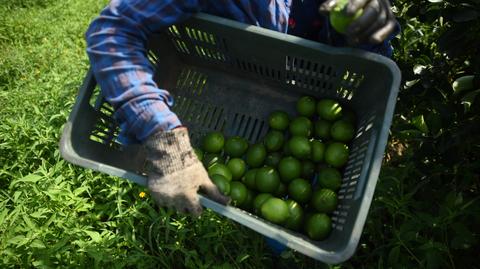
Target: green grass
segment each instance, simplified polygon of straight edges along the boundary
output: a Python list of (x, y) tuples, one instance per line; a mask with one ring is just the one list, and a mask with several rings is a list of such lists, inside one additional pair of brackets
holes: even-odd
[[(227, 219), (208, 211), (198, 220), (158, 209), (149, 197), (142, 198), (138, 195), (146, 189), (129, 182), (68, 164), (60, 156), (58, 146), (62, 126), (66, 121), (78, 89), (89, 66), (85, 50), (84, 33), (89, 23), (105, 5), (106, 1), (37, 1), (8, 2), (0, 8), (0, 116), (0, 268), (25, 267), (53, 268), (62, 267), (82, 268), (92, 266), (96, 268), (118, 268), (127, 267), (150, 268), (255, 268), (270, 267), (273, 260), (261, 236)], [(316, 264), (312, 259), (301, 261), (306, 265)]]
[[(210, 211), (195, 219), (159, 209), (149, 197), (142, 198), (139, 194), (146, 189), (129, 182), (69, 164), (60, 157), (58, 146), (61, 130), (73, 105), (75, 96), (89, 65), (85, 50), (84, 32), (92, 19), (108, 1), (44, 0), (0, 0), (0, 268), (55, 268), (60, 267), (89, 268), (272, 268), (274, 261), (279, 260), (284, 264), (295, 263), (301, 268), (323, 268), (327, 266), (292, 251), (287, 252), (280, 258), (273, 258), (260, 235)], [(480, 217), (478, 170), (478, 141), (468, 136), (467, 126), (476, 126), (478, 116), (460, 112), (464, 109), (452, 96), (439, 102), (436, 98), (448, 96), (448, 85), (457, 74), (444, 74), (436, 71), (438, 87), (447, 92), (440, 95), (429, 88), (402, 87), (392, 130), (392, 138), (387, 151), (389, 161), (383, 168), (363, 235), (356, 254), (352, 259), (336, 268), (470, 268), (475, 263), (474, 246), (478, 244)], [(424, 79), (414, 76), (411, 71), (417, 63), (411, 53), (422, 53), (421, 64), (427, 67), (440, 66), (438, 58), (444, 57), (437, 50), (435, 41), (444, 26), (436, 21), (428, 25), (408, 17), (407, 10), (416, 8), (408, 1), (400, 1), (404, 36), (396, 41), (396, 60), (409, 81)], [(407, 121), (424, 113), (431, 133), (422, 133)], [(453, 70), (470, 70), (463, 63), (448, 61)], [(442, 115), (443, 122), (435, 129), (429, 116)], [(448, 159), (456, 154), (470, 158)], [(433, 104), (438, 111), (428, 110)], [(470, 141), (466, 147), (461, 141)], [(462, 137), (451, 141), (458, 134)]]

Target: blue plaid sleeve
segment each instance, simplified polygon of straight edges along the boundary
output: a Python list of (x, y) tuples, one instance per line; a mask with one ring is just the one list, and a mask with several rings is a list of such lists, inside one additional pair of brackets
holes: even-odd
[(153, 70), (148, 61), (145, 45), (148, 35), (188, 18), (192, 14), (200, 10), (200, 6), (197, 0), (171, 1), (124, 0), (113, 0), (90, 25), (86, 33), (87, 51), (94, 74), (105, 98), (115, 109), (114, 117), (119, 124), (122, 131), (119, 137), (120, 142), (131, 143), (144, 141), (148, 136), (160, 130), (169, 130), (181, 125), (180, 119), (169, 109), (173, 104), (173, 99), (167, 90), (159, 89), (153, 79)]

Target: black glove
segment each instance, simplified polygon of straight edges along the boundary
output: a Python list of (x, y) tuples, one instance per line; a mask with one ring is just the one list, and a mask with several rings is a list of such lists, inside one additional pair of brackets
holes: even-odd
[[(348, 42), (352, 44), (368, 43), (373, 44), (377, 44), (383, 42), (395, 29), (397, 22), (391, 10), (391, 6), (389, 0), (349, 0), (349, 3), (346, 5), (345, 10), (347, 15), (352, 16), (359, 10), (363, 10), (363, 14), (349, 25), (345, 34)], [(321, 13), (329, 13), (337, 4), (338, 0), (327, 0), (321, 5), (319, 9)]]

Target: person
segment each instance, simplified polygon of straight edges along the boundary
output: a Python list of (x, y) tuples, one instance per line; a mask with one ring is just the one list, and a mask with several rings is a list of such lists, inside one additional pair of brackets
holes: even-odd
[(184, 0), (112, 0), (99, 16), (92, 21), (86, 33), (87, 51), (93, 72), (104, 97), (115, 109), (114, 116), (121, 129), (119, 140), (123, 143), (142, 143), (147, 150), (147, 160), (153, 165), (147, 180), (148, 189), (158, 205), (168, 207), (197, 216), (203, 211), (196, 191), (202, 190), (210, 198), (220, 203), (228, 204), (228, 197), (223, 196), (210, 180), (206, 171), (192, 149), (187, 130), (174, 112), (170, 111), (174, 101), (167, 89), (160, 89), (153, 80), (154, 71), (147, 58), (145, 44), (149, 35), (181, 22), (198, 12), (203, 12), (336, 46), (351, 46), (367, 50), (387, 56), (391, 56), (392, 50), (390, 41), (398, 30), (398, 25), (392, 12), (388, 0), (349, 0), (346, 10), (350, 14), (355, 14), (359, 9), (363, 9), (363, 14), (350, 25), (344, 35), (336, 32), (329, 24), (327, 13), (338, 4), (337, 0)]

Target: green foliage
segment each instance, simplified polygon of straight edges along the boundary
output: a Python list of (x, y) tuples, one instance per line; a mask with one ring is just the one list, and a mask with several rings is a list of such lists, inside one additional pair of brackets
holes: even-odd
[[(320, 263), (290, 250), (273, 259), (261, 236), (220, 216), (208, 211), (197, 220), (156, 208), (143, 187), (68, 164), (59, 157), (58, 144), (60, 131), (73, 104), (76, 92), (88, 67), (83, 35), (90, 21), (108, 1), (0, 0), (0, 169), (0, 268), (35, 267), (49, 268), (64, 267), (85, 268), (129, 267), (150, 268), (272, 268), (277, 260), (289, 269), (293, 263), (302, 268), (329, 268)], [(395, 8), (402, 27), (402, 34), (394, 40), (395, 60), (402, 70), (403, 82), (398, 101), (385, 161), (367, 222), (357, 252), (352, 259), (332, 268), (473, 268), (477, 265), (475, 248), (479, 243), (480, 205), (479, 192), (480, 112), (478, 76), (480, 72), (480, 1), (397, 0)], [(455, 93), (451, 83), (464, 75), (477, 75), (472, 88)]]

